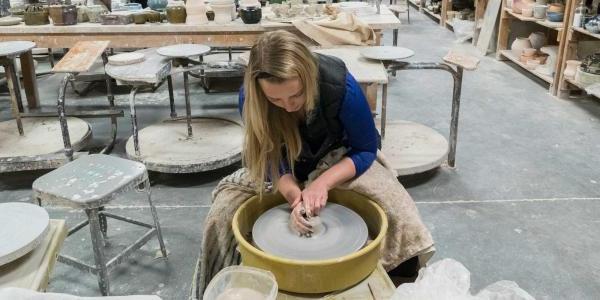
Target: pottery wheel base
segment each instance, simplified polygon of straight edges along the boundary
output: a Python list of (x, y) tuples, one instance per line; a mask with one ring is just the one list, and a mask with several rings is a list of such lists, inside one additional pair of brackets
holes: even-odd
[(366, 244), (368, 237), (368, 228), (363, 219), (356, 213), (350, 209), (336, 203), (330, 203), (320, 212), (321, 229), (310, 237), (302, 237), (289, 227), (290, 211), (289, 204), (285, 203), (268, 210), (257, 219), (252, 230), (252, 237), (255, 244), (263, 251), (269, 254), (287, 259), (308, 260), (322, 260), (339, 258), (358, 251)]
[(3, 243), (0, 243), (0, 266), (11, 262), (27, 254), (39, 245), (43, 240), (47, 234), (50, 226), (49, 216), (45, 209), (39, 206), (28, 203), (10, 202), (0, 204), (0, 239)]
[(166, 173), (190, 173), (208, 171), (228, 166), (240, 161), (243, 141), (243, 131), (241, 125), (233, 121), (217, 118), (192, 118), (193, 137), (187, 138), (187, 124), (185, 119), (179, 120), (168, 120), (161, 123), (149, 126), (139, 131), (139, 147), (141, 156), (135, 156), (133, 137), (129, 138), (126, 145), (126, 151), (129, 158), (144, 163), (148, 170)]
[(446, 138), (436, 131), (426, 126), (417, 123), (406, 121), (390, 121), (386, 123), (386, 134), (385, 138), (382, 142), (382, 151), (393, 168), (398, 172), (398, 176), (411, 175), (425, 172), (439, 167), (447, 158), (449, 147)]
[[(16, 120), (11, 120), (0, 122), (0, 164), (15, 167), (17, 161), (21, 162), (20, 166), (13, 170), (5, 170), (6, 166), (0, 166), (0, 171), (12, 171), (29, 170), (51, 168), (51, 162), (44, 168), (43, 161), (54, 156), (61, 159), (66, 158), (62, 155), (64, 148), (63, 138), (58, 118), (55, 117), (51, 118), (29, 118), (21, 119), (23, 125), (24, 135), (20, 136), (18, 132)], [(77, 151), (83, 147), (91, 137), (91, 130), (89, 124), (81, 119), (71, 117), (67, 119), (71, 143), (74, 151)], [(31, 161), (31, 165), (27, 166), (27, 161)]]

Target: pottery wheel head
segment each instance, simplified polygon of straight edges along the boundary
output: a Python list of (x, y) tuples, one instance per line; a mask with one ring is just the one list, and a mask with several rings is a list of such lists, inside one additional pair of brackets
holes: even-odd
[(330, 202), (321, 212), (319, 229), (309, 238), (300, 236), (289, 227), (291, 209), (288, 204), (279, 205), (263, 213), (254, 224), (252, 232), (253, 241), (258, 248), (269, 254), (284, 258), (302, 260), (321, 260), (338, 258), (356, 252), (364, 246), (368, 238), (368, 229), (366, 224), (360, 216), (349, 208)]

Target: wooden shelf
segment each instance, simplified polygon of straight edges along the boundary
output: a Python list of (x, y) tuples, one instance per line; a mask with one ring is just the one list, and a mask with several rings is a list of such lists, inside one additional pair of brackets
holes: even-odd
[(600, 39), (600, 34), (595, 34), (588, 31), (583, 28), (576, 27), (572, 27), (572, 30), (594, 38), (596, 39)]
[(436, 14), (424, 7), (422, 9), (425, 13), (434, 18), (438, 20), (439, 21), (441, 21), (441, 16), (440, 14)]
[(563, 22), (551, 22), (547, 20), (543, 19), (539, 19), (531, 17), (525, 17), (520, 14), (517, 14), (511, 11), (513, 10), (505, 7), (504, 8), (504, 9), (508, 14), (517, 19), (521, 21), (528, 22), (533, 22), (543, 26), (549, 28), (559, 31), (561, 30), (563, 26)]
[(570, 79), (565, 77), (564, 79), (569, 83), (573, 85), (579, 89), (582, 90), (586, 89), (585, 88), (584, 86), (578, 83), (573, 79)]
[(529, 72), (535, 75), (541, 79), (551, 84), (553, 83), (553, 77), (541, 73), (535, 70), (529, 69), (527, 68), (525, 64), (520, 61), (519, 58), (514, 55), (511, 50), (501, 50), (500, 53), (505, 57), (518, 65)]
[(408, 0), (408, 2), (414, 6), (414, 7), (419, 8), (421, 7), (417, 2), (416, 0)]

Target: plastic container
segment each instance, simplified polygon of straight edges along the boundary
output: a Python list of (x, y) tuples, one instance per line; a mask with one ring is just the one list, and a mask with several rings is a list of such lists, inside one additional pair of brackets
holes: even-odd
[(255, 300), (253, 299), (275, 300), (278, 292), (278, 286), (274, 276), (271, 272), (257, 268), (242, 266), (231, 266), (223, 269), (211, 280), (206, 289), (203, 296), (203, 300), (223, 300), (236, 299)]

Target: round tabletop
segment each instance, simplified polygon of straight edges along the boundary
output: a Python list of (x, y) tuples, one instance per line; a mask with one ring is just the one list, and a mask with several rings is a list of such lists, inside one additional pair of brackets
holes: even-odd
[(164, 56), (172, 58), (185, 58), (195, 56), (199, 56), (207, 53), (210, 51), (210, 47), (205, 45), (197, 44), (178, 44), (176, 45), (172, 45), (159, 48), (156, 50), (158, 54)]
[(31, 251), (40, 244), (47, 234), (49, 229), (49, 216), (45, 209), (39, 206), (30, 203), (10, 202), (0, 204), (0, 242), (0, 266), (11, 262), (23, 256)]
[(365, 47), (360, 51), (361, 55), (367, 58), (377, 60), (397, 60), (409, 58), (415, 54), (413, 50), (401, 47), (387, 46), (375, 46), (371, 47)]
[(36, 45), (35, 43), (28, 41), (10, 41), (6, 42), (0, 42), (0, 57), (3, 56), (17, 55), (28, 51), (34, 48)]

